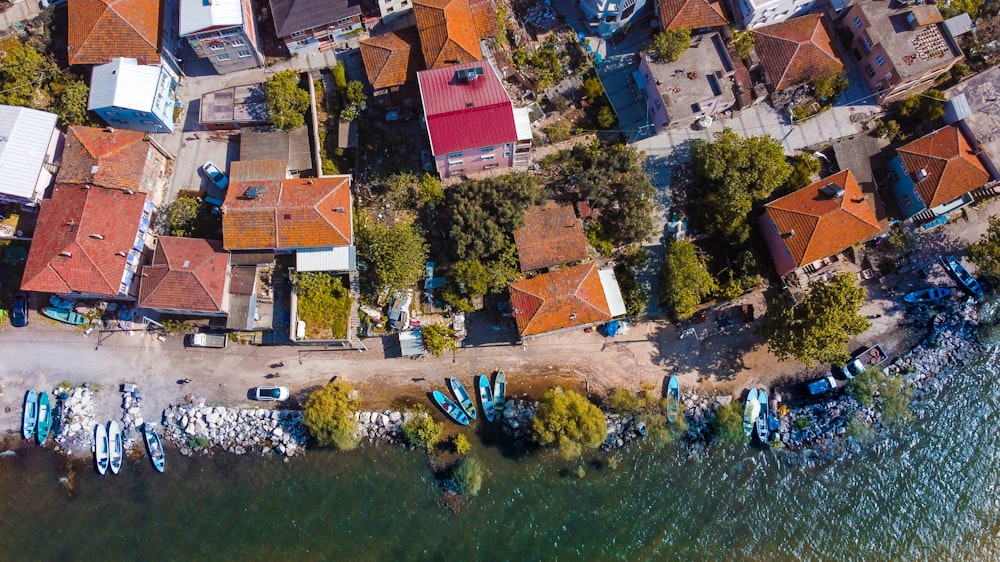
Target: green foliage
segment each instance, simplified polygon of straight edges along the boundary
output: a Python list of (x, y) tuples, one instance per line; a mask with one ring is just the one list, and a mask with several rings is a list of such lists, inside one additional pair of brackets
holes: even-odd
[(720, 287), (718, 294), (720, 298), (729, 299), (734, 299), (755, 288), (760, 284), (761, 278), (758, 272), (756, 259), (752, 251), (744, 250), (734, 259), (724, 271), (720, 273), (717, 280)]
[(569, 139), (572, 135), (569, 125), (564, 122), (560, 121), (547, 126), (543, 130), (551, 143), (556, 143), (561, 142)]
[(754, 38), (752, 30), (733, 30), (732, 35), (732, 40), (733, 46), (738, 56), (742, 59), (749, 58), (754, 48)]
[(559, 81), (563, 75), (563, 68), (556, 47), (546, 43), (533, 52), (523, 47), (519, 47), (514, 51), (512, 59), (518, 70), (527, 71), (535, 77), (534, 86), (536, 91), (545, 90)]
[(646, 288), (638, 282), (637, 275), (648, 265), (648, 254), (641, 246), (632, 246), (623, 253), (614, 269), (615, 273), (626, 307), (626, 313), (630, 316), (640, 316), (645, 312), (649, 298)]
[(297, 310), (298, 318), (306, 323), (306, 336), (312, 339), (346, 339), (352, 304), (352, 299), (341, 278), (326, 272), (295, 272), (291, 278), (297, 294)]
[(335, 66), (331, 68), (331, 72), (335, 85), (338, 90), (346, 90), (347, 87), (346, 70), (343, 64), (338, 60)]
[(339, 117), (347, 121), (352, 121), (358, 118), (364, 111), (367, 107), (367, 98), (364, 90), (364, 86), (360, 81), (352, 80), (347, 85), (343, 94), (343, 108)]
[(309, 106), (310, 101), (308, 92), (300, 86), (300, 77), (297, 71), (289, 69), (275, 74), (264, 85), (265, 95), (272, 124), (276, 127), (286, 130), (292, 130), (304, 125), (304, 115)]
[(792, 357), (809, 365), (814, 361), (827, 364), (843, 364), (850, 357), (846, 352), (846, 346), (851, 336), (862, 333), (870, 327), (869, 321), (859, 313), (867, 293), (864, 287), (859, 287), (854, 276), (849, 273), (841, 273), (834, 276), (829, 282), (813, 284), (802, 302), (793, 306), (781, 299), (771, 302), (757, 333), (765, 339), (770, 349), (782, 360)]
[(424, 274), (427, 258), (428, 246), (422, 233), (412, 221), (403, 221), (389, 226), (365, 216), (359, 217), (356, 231), (359, 261), (359, 269), (376, 293), (385, 288), (392, 290), (402, 289), (412, 285)]
[(724, 443), (736, 444), (745, 443), (747, 439), (743, 429), (743, 405), (741, 401), (735, 400), (731, 400), (728, 404), (721, 406), (716, 410), (715, 415), (711, 423), (714, 434), (718, 440)]
[(874, 428), (859, 416), (857, 412), (850, 417), (846, 427), (846, 436), (863, 442), (871, 439), (874, 435)]
[(644, 410), (646, 405), (643, 399), (630, 389), (620, 388), (613, 390), (608, 397), (608, 407), (614, 413), (625, 416), (636, 414)]
[(676, 318), (681, 320), (689, 318), (705, 298), (719, 289), (717, 282), (708, 271), (703, 260), (699, 257), (695, 245), (688, 241), (675, 241), (668, 246), (663, 266), (659, 278), (659, 301), (670, 308)]
[(679, 28), (656, 33), (648, 47), (650, 56), (655, 62), (665, 63), (677, 61), (690, 46), (691, 42), (691, 33), (690, 29)]
[(797, 417), (793, 423), (793, 427), (797, 430), (802, 431), (808, 429), (814, 425), (813, 418), (806, 416)]
[(536, 438), (542, 446), (555, 445), (560, 455), (567, 459), (578, 457), (584, 450), (598, 447), (603, 441), (606, 435), (606, 422), (603, 413), (584, 396), (569, 390), (565, 391), (560, 388), (551, 388), (543, 395), (533, 426)]
[(454, 436), (453, 443), (455, 450), (458, 455), (465, 456), (470, 452), (472, 445), (464, 433), (459, 433)]
[(790, 188), (796, 190), (811, 184), (813, 180), (813, 176), (819, 172), (821, 167), (818, 159), (811, 154), (805, 152), (801, 152), (791, 158), (792, 172), (788, 179), (787, 184)]
[(345, 382), (332, 382), (312, 392), (306, 402), (303, 414), (303, 423), (320, 446), (332, 446), (341, 450), (353, 450), (360, 441), (355, 413), (360, 405), (360, 400), (351, 386)]
[(598, 111), (597, 118), (597, 125), (603, 129), (611, 129), (617, 123), (617, 117), (612, 108), (607, 105), (602, 105)]
[(419, 197), (422, 203), (436, 205), (443, 203), (445, 196), (440, 178), (424, 173), (419, 182)]
[(1000, 216), (990, 216), (987, 230), (978, 241), (968, 245), (968, 252), (970, 260), (978, 267), (978, 276), (995, 284), (1000, 284)]
[(638, 421), (645, 424), (646, 428), (646, 441), (656, 448), (662, 448), (677, 442), (681, 439), (686, 432), (688, 428), (686, 420), (683, 415), (683, 406), (682, 406), (676, 422), (672, 424), (669, 422), (666, 415), (662, 413), (646, 413), (639, 416)]
[(212, 206), (196, 198), (182, 195), (169, 204), (161, 213), (162, 219), (157, 219), (165, 221), (165, 227), (170, 236), (196, 238), (218, 239), (221, 226), (221, 216), (212, 213)]
[(195, 328), (194, 324), (190, 322), (181, 320), (171, 319), (163, 319), (161, 323), (163, 326), (163, 332), (170, 335), (189, 332), (194, 330)]
[(610, 235), (604, 231), (603, 223), (593, 220), (588, 222), (585, 231), (588, 243), (604, 257), (610, 257), (614, 251), (614, 241)]
[(458, 346), (455, 337), (455, 332), (450, 325), (440, 323), (421, 325), (421, 333), (423, 337), (425, 349), (436, 357), (440, 356), (446, 351), (455, 351)]
[(620, 460), (618, 456), (610, 456), (608, 459), (608, 468), (612, 471), (616, 470), (620, 464)]
[(582, 86), (582, 92), (584, 97), (592, 103), (598, 100), (603, 96), (605, 92), (604, 88), (599, 79), (595, 75), (584, 79)]
[(0, 104), (20, 106), (44, 110), (49, 99), (45, 88), (58, 68), (32, 47), (21, 43), (18, 39), (12, 37), (0, 43)]
[(586, 470), (583, 465), (579, 465), (576, 471), (577, 478), (581, 479), (585, 478), (587, 473)]
[(957, 83), (967, 76), (971, 75), (973, 72), (968, 65), (962, 62), (957, 62), (952, 68), (950, 72), (951, 79)]
[(915, 94), (901, 100), (898, 105), (899, 115), (909, 120), (930, 123), (939, 120), (944, 116), (944, 109), (946, 98), (942, 91), (934, 89), (930, 89), (922, 93)]
[(464, 260), (456, 263), (452, 266), (452, 278), (457, 283), (463, 285), (466, 293), (474, 297), (484, 295), (490, 290), (491, 278), (490, 273), (482, 263), (474, 260)]
[(427, 412), (417, 412), (405, 423), (401, 427), (405, 440), (412, 445), (421, 447), (429, 451), (433, 448), (440, 438), (444, 430), (444, 424), (433, 420)]
[(815, 95), (822, 101), (831, 101), (838, 95), (846, 89), (848, 85), (848, 81), (845, 73), (839, 72), (828, 72), (813, 80), (812, 84)]
[(194, 450), (197, 451), (209, 448), (211, 445), (211, 443), (207, 436), (198, 435), (196, 436), (191, 436), (188, 441), (189, 447)]
[(850, 381), (849, 388), (851, 392), (862, 406), (870, 407), (877, 403), (875, 398), (879, 399), (884, 422), (891, 424), (905, 423), (912, 419), (912, 412), (910, 407), (913, 391), (911, 387), (907, 386), (900, 376), (889, 375), (877, 367), (872, 367)]
[(87, 110), (89, 95), (89, 89), (85, 82), (72, 76), (68, 81), (54, 80), (51, 84), (51, 91), (54, 99), (51, 108), (53, 112), (57, 113), (65, 125), (85, 125), (91, 123)]
[(979, 14), (986, 0), (952, 0), (947, 4), (941, 4), (938, 6), (942, 16), (946, 19), (959, 15), (963, 12), (968, 13), (971, 18), (975, 21)]
[(900, 127), (897, 121), (893, 120), (884, 121), (879, 118), (873, 132), (874, 132), (875, 136), (889, 140), (891, 142), (897, 140), (900, 135)]
[(455, 261), (468, 260), (480, 261), (485, 265), (491, 261), (500, 259), (508, 250), (513, 248), (513, 231), (523, 225), (523, 215), (527, 206), (541, 202), (541, 189), (537, 178), (528, 174), (519, 173), (480, 180), (468, 180), (447, 189), (443, 213), (440, 222), (447, 229), (446, 246), (449, 254)]
[(892, 230), (889, 236), (886, 240), (887, 245), (896, 251), (903, 252), (907, 251), (915, 247), (916, 241), (909, 232), (897, 224)]
[(453, 472), (452, 477), (452, 481), (457, 491), (462, 494), (469, 497), (476, 496), (479, 492), (482, 486), (484, 471), (482, 463), (476, 457), (468, 457), (460, 462)]
[(748, 216), (754, 203), (767, 197), (785, 182), (793, 170), (785, 160), (783, 145), (772, 136), (742, 137), (728, 128), (715, 134), (714, 142), (696, 140), (691, 144), (692, 166), (695, 178), (693, 186), (693, 216), (709, 235), (724, 237), (735, 243), (743, 243), (749, 236)]

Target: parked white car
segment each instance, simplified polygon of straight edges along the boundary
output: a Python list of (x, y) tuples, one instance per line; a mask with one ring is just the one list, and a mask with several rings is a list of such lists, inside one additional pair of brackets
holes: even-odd
[(283, 401), (288, 399), (289, 395), (289, 390), (287, 387), (277, 386), (261, 386), (255, 388), (253, 394), (255, 400), (262, 401)]

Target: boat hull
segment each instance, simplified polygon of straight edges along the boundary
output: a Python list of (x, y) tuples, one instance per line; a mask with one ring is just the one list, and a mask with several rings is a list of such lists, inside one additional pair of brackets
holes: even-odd
[(669, 378), (667, 392), (667, 401), (666, 410), (668, 422), (672, 424), (677, 422), (679, 411), (680, 398), (679, 389), (679, 381), (675, 375)]
[(102, 476), (106, 474), (109, 464), (109, 447), (107, 430), (104, 425), (99, 424), (95, 426), (94, 434), (95, 444), (94, 456), (97, 472)]
[(60, 322), (72, 325), (82, 325), (86, 323), (88, 319), (76, 312), (71, 310), (61, 309), (49, 307), (44, 307), (40, 309), (40, 313), (49, 318)]
[(957, 283), (962, 290), (971, 296), (980, 299), (984, 297), (984, 291), (977, 281), (961, 264), (959, 260), (953, 256), (941, 256), (942, 263), (949, 274)]
[(904, 301), (911, 303), (924, 303), (933, 302), (949, 296), (951, 292), (950, 289), (944, 288), (931, 288), (910, 293), (904, 296)]
[(165, 469), (165, 454), (159, 436), (151, 426), (144, 424), (143, 429), (144, 440), (152, 463), (154, 467), (158, 472), (163, 473)]
[(432, 396), (435, 402), (450, 419), (461, 425), (469, 425), (469, 418), (458, 404), (440, 392), (436, 390), (432, 392)]
[(119, 474), (122, 465), (124, 453), (123, 448), (123, 440), (121, 431), (117, 422), (109, 421), (107, 430), (109, 447), (109, 467), (113, 475)]
[(759, 441), (765, 444), (768, 442), (769, 431), (768, 422), (768, 412), (769, 408), (767, 391), (763, 389), (759, 389), (758, 394), (758, 401), (760, 405), (759, 412), (756, 422), (756, 430)]
[(484, 416), (489, 422), (493, 422), (495, 414), (494, 407), (494, 403), (491, 386), (488, 378), (484, 373), (477, 375), (477, 384), (480, 401)]
[(505, 374), (502, 370), (498, 369), (495, 378), (494, 377), (493, 389), (494, 413), (497, 418), (501, 418), (505, 407), (505, 397), (506, 379)]
[(752, 433), (754, 429), (756, 420), (759, 415), (760, 404), (757, 396), (758, 392), (756, 388), (752, 388), (749, 392), (746, 399), (743, 422), (743, 427), (745, 435), (749, 437)]
[(32, 389), (27, 391), (24, 401), (22, 423), (22, 435), (24, 439), (30, 439), (34, 436), (37, 422), (38, 408), (36, 392)]
[(52, 423), (52, 414), (49, 394), (43, 390), (38, 396), (38, 421), (36, 427), (36, 437), (39, 444), (44, 445), (47, 439)]
[(462, 383), (456, 377), (451, 377), (449, 380), (449, 386), (458, 403), (468, 416), (471, 419), (476, 419), (476, 408), (474, 402)]

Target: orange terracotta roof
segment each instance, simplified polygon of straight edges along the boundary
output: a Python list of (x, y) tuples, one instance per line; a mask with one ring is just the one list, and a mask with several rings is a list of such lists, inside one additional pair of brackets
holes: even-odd
[(415, 0), (414, 5), (414, 12), (426, 69), (432, 69), (481, 60), (483, 56), (478, 42), (479, 38), (472, 11), (467, 0)]
[[(307, 179), (273, 179), (274, 175), (262, 175), (260, 180), (247, 178), (242, 168), (261, 163), (252, 161), (233, 162), (230, 184), (223, 207), (223, 221), (224, 245), (227, 250), (317, 248), (352, 245), (353, 241), (350, 177), (345, 175)], [(257, 196), (251, 196), (251, 190), (256, 190)]]
[(513, 233), (518, 252), (521, 270), (524, 272), (586, 259), (588, 255), (587, 241), (580, 222), (576, 217), (572, 206), (558, 204), (553, 201), (546, 205), (529, 208), (524, 214), (524, 226)]
[(419, 40), (415, 26), (393, 32), (389, 32), (360, 41), (360, 51), (369, 82), (376, 91), (402, 85), (416, 77), (416, 71), (422, 70), (420, 50), (416, 47)]
[(755, 48), (760, 57), (769, 81), (775, 90), (781, 90), (803, 84), (831, 72), (842, 72), (843, 65), (833, 48), (831, 39), (824, 18), (821, 14), (808, 14), (803, 16), (754, 30)]
[(70, 0), (68, 7), (68, 18), (73, 24), (68, 26), (68, 58), (70, 64), (105, 64), (117, 57), (136, 58), (140, 64), (153, 64), (160, 60), (161, 33), (160, 0)]
[(76, 184), (88, 184), (109, 188), (147, 193), (149, 188), (143, 182), (143, 177), (160, 170), (146, 170), (150, 150), (155, 150), (145, 138), (145, 132), (119, 129), (109, 130), (92, 127), (70, 126), (66, 138), (66, 142), (57, 179), (59, 183)]
[(509, 288), (512, 307), (520, 336), (538, 335), (556, 330), (608, 321), (612, 319), (609, 305), (599, 275), (598, 267), (593, 264), (582, 264), (511, 283)]
[(219, 313), (222, 309), (230, 254), (223, 250), (222, 241), (160, 236), (150, 265), (143, 267), (138, 304), (147, 308)]
[(468, 0), (475, 24), (477, 35), (480, 39), (484, 39), (492, 37), (496, 37), (499, 33), (496, 16), (496, 6), (494, 0)]
[(695, 29), (724, 26), (729, 24), (720, 2), (711, 0), (659, 0), (660, 25), (663, 30), (683, 29)]
[[(959, 129), (952, 124), (898, 148), (897, 152), (901, 158), (904, 166), (916, 183), (916, 190), (926, 207), (931, 208), (951, 201), (989, 182), (990, 176)], [(916, 175), (921, 168), (928, 174), (924, 179), (917, 181)]]
[[(871, 201), (864, 196), (859, 185), (849, 169), (823, 179), (766, 205), (766, 211), (798, 268), (835, 254), (851, 246), (877, 235), (881, 230)], [(845, 190), (842, 197), (834, 197), (820, 191), (827, 184), (834, 184)]]

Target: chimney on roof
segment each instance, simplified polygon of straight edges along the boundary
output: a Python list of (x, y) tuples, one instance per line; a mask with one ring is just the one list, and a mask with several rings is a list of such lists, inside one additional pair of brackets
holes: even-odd
[(59, 256), (66, 257), (72, 257), (72, 253), (64, 250), (59, 253)]
[(119, 251), (114, 254), (121, 257), (127, 257), (127, 254), (123, 251)]
[(99, 165), (93, 165), (91, 168), (91, 174), (96, 174), (99, 170)]
[(339, 213), (346, 213), (346, 209), (343, 207), (337, 207), (333, 209), (333, 211)]
[(75, 226), (75, 221), (72, 219), (70, 219), (66, 224), (66, 226), (70, 226), (71, 227)]
[(781, 236), (786, 239), (792, 237), (795, 233), (794, 229), (791, 229), (787, 232), (782, 234)]
[(89, 237), (100, 240), (104, 240), (104, 236), (101, 234), (97, 233), (93, 233), (89, 235), (91, 236)]
[(919, 182), (926, 178), (928, 174), (927, 175), (927, 170), (924, 168), (919, 168), (915, 173), (915, 177), (917, 182)]
[(135, 193), (134, 191), (130, 189), (126, 189), (125, 192), (126, 193), (130, 195), (134, 195)]
[(310, 179), (305, 183), (308, 185), (313, 185), (314, 183), (315, 182), (311, 179)]
[(569, 317), (571, 320), (575, 320), (578, 316), (579, 315), (575, 312), (571, 312), (569, 316)]
[(863, 195), (863, 196), (855, 198), (853, 198), (850, 200), (854, 203), (863, 203), (866, 201), (867, 197)]
[(111, 134), (114, 134), (115, 132), (115, 128), (113, 127), (108, 127), (104, 130), (107, 132)]

